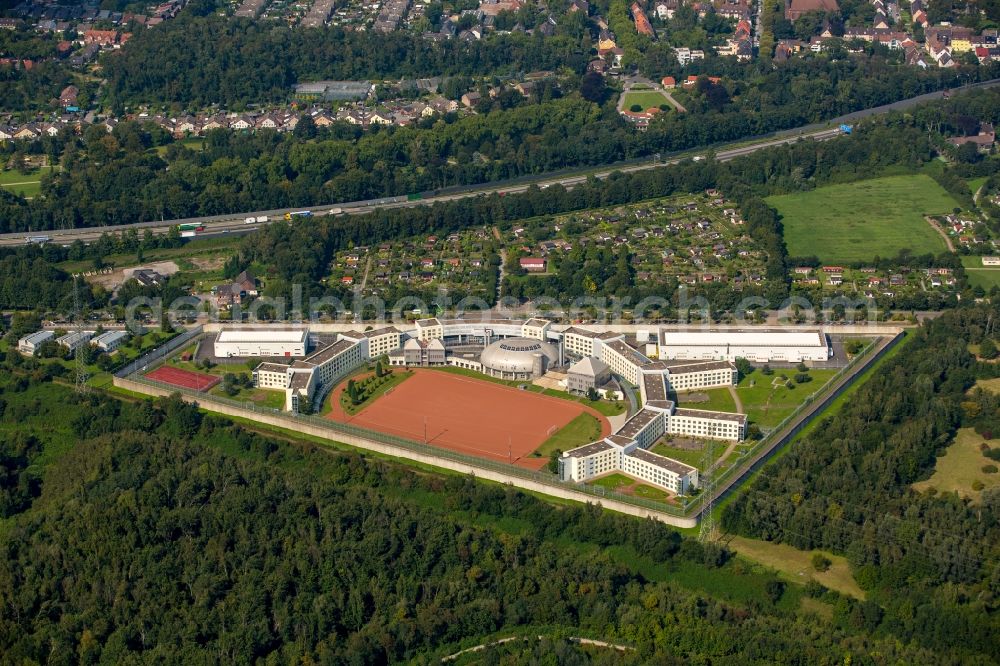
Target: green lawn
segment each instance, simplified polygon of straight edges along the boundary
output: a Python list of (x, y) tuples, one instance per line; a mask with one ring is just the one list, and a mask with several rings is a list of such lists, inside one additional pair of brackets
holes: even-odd
[(988, 177), (976, 177), (978, 178), (973, 178), (966, 181), (973, 195), (974, 196), (981, 186), (987, 182)]
[[(700, 469), (702, 465), (703, 450), (691, 450), (678, 448), (670, 445), (669, 442), (661, 442), (654, 445), (651, 450), (655, 454), (661, 455)], [(720, 455), (726, 446), (716, 445), (715, 450)]]
[(661, 92), (655, 91), (631, 91), (624, 94), (624, 99), (622, 109), (629, 110), (631, 106), (637, 104), (641, 106), (643, 110), (653, 107), (658, 107), (669, 104), (666, 98)]
[[(391, 373), (384, 383), (374, 389), (357, 405), (353, 405), (347, 395), (346, 391), (340, 395), (340, 404), (346, 413), (353, 415), (358, 413), (380, 397), (413, 375), (413, 371), (400, 371), (396, 370)], [(359, 383), (364, 380), (360, 378), (355, 378), (355, 381)], [(374, 376), (373, 371), (370, 376)], [(349, 377), (346, 381), (351, 381)]]
[(285, 405), (285, 396), (284, 391), (278, 390), (257, 389), (253, 388), (249, 389), (241, 389), (235, 396), (230, 396), (222, 390), (221, 385), (218, 385), (210, 391), (211, 395), (241, 402), (252, 402), (259, 407), (277, 410), (283, 410)]
[(49, 167), (44, 169), (35, 169), (25, 174), (15, 170), (0, 170), (0, 187), (7, 191), (26, 197), (32, 197), (37, 195), (40, 191), (41, 179), (42, 175), (54, 171), (54, 167)]
[(588, 482), (592, 485), (600, 486), (611, 490), (615, 490), (620, 487), (628, 486), (636, 482), (635, 480), (621, 473), (613, 473)]
[[(982, 471), (983, 465), (994, 465), (1000, 467), (1000, 463), (987, 458), (979, 448), (985, 440), (971, 428), (962, 428), (958, 432), (953, 443), (948, 447), (944, 455), (937, 459), (933, 474), (929, 479), (912, 484), (914, 489), (921, 492), (933, 488), (940, 492), (953, 492), (963, 498), (968, 498), (975, 502), (980, 501), (981, 491), (972, 490), (972, 484), (977, 481), (981, 482), (986, 489), (1000, 485), (1000, 473), (989, 474)], [(997, 446), (992, 442), (988, 442), (993, 447)]]
[(995, 286), (1000, 287), (1000, 269), (996, 268), (967, 268), (966, 273), (970, 286), (975, 287), (979, 286), (988, 292)]
[(597, 418), (588, 413), (582, 413), (558, 430), (548, 439), (531, 455), (535, 457), (549, 457), (556, 451), (566, 451), (584, 444), (595, 441), (600, 437), (601, 425)]
[(603, 487), (609, 490), (621, 493), (623, 488), (632, 488), (631, 493), (634, 497), (639, 497), (656, 501), (665, 501), (670, 498), (670, 494), (659, 488), (643, 483), (621, 473), (613, 473), (589, 482), (590, 484)]
[(685, 400), (686, 394), (682, 393), (677, 394), (677, 402), (679, 406), (687, 408), (716, 411), (733, 412), (737, 412), (735, 402), (727, 387), (723, 387), (710, 389), (700, 390), (691, 392), (691, 395), (698, 394), (707, 394), (710, 399), (706, 402), (697, 402)]
[(755, 423), (764, 428), (772, 428), (793, 412), (810, 395), (819, 391), (837, 371), (833, 369), (811, 369), (807, 372), (814, 380), (804, 384), (795, 384), (793, 389), (786, 388), (784, 382), (779, 383), (774, 380), (783, 374), (790, 380), (799, 372), (794, 368), (775, 370), (773, 375), (766, 376), (759, 369), (741, 380), (737, 387), (737, 393), (741, 400), (751, 423)]
[(920, 174), (894, 176), (825, 187), (808, 192), (769, 197), (766, 201), (781, 213), (788, 254), (793, 257), (814, 255), (828, 263), (872, 260), (877, 255), (884, 257), (894, 256), (902, 249), (910, 249), (914, 254), (938, 253), (946, 249), (944, 241), (923, 216), (948, 213), (959, 204), (929, 176)]

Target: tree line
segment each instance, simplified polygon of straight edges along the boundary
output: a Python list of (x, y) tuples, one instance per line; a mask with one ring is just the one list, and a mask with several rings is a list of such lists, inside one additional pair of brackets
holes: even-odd
[(880, 610), (872, 609), (867, 624), (927, 647), (944, 641), (973, 646), (996, 653), (998, 580), (997, 546), (1000, 542), (1000, 493), (986, 489), (976, 506), (954, 495), (913, 491), (910, 484), (929, 476), (937, 459), (962, 425), (992, 428), (995, 399), (980, 394), (970, 406), (966, 394), (981, 371), (967, 345), (983, 341), (998, 313), (994, 305), (950, 310), (909, 334), (913, 339), (859, 388), (841, 408), (771, 464), (723, 511), (723, 526), (731, 531), (807, 549), (822, 548), (847, 555), (858, 581)]

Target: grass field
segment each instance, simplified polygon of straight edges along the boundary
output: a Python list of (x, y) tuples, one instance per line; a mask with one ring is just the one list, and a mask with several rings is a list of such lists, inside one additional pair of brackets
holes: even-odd
[(857, 584), (851, 572), (846, 558), (821, 551), (832, 563), (827, 572), (819, 572), (814, 569), (811, 563), (812, 552), (803, 551), (787, 545), (740, 537), (733, 537), (728, 545), (740, 556), (776, 570), (786, 579), (793, 582), (804, 584), (811, 578), (828, 588), (858, 599), (865, 599), (865, 593)]
[(278, 390), (254, 389), (242, 389), (234, 396), (228, 395), (219, 385), (209, 391), (210, 395), (232, 400), (243, 402), (252, 402), (258, 407), (276, 410), (283, 410), (285, 405), (285, 396), (284, 391)]
[(985, 465), (990, 464), (1000, 467), (1000, 462), (994, 461), (984, 456), (979, 447), (985, 440), (970, 428), (962, 428), (958, 432), (953, 443), (948, 447), (945, 454), (937, 459), (933, 475), (929, 479), (912, 484), (913, 489), (922, 492), (934, 487), (939, 492), (953, 492), (964, 498), (970, 498), (974, 503), (980, 500), (982, 492), (971, 489), (974, 481), (981, 481), (985, 488), (1000, 486), (1000, 473), (987, 474), (980, 469)]
[(531, 456), (540, 457), (549, 457), (556, 451), (565, 451), (599, 439), (601, 434), (601, 423), (592, 415), (584, 412), (558, 430), (535, 451)]
[(807, 372), (814, 380), (804, 384), (793, 384), (794, 388), (788, 389), (783, 382), (774, 381), (782, 374), (791, 379), (799, 372), (793, 368), (776, 370), (774, 374), (769, 376), (757, 371), (741, 379), (736, 389), (750, 421), (764, 428), (772, 428), (778, 424), (804, 402), (808, 396), (820, 390), (837, 371), (832, 369), (811, 369)]
[[(696, 450), (683, 449), (672, 446), (667, 442), (661, 442), (654, 445), (651, 449), (652, 452), (695, 467), (701, 468), (702, 457), (704, 452), (700, 449)], [(725, 447), (716, 445), (717, 452), (721, 454)]]
[(15, 170), (0, 170), (0, 187), (12, 193), (27, 197), (34, 197), (40, 192), (41, 176), (55, 169), (52, 166), (44, 169), (36, 169), (25, 174)]
[[(391, 371), (390, 377), (381, 385), (376, 388), (361, 402), (357, 405), (353, 405), (345, 392), (340, 394), (340, 407), (348, 414), (353, 415), (358, 413), (380, 397), (413, 375), (413, 371)], [(356, 382), (360, 382), (368, 376), (373, 376), (374, 373), (365, 372), (361, 375), (355, 376), (344, 381), (343, 384), (346, 388), (347, 381), (353, 378)], [(336, 396), (338, 392), (335, 388), (331, 395)]]
[(623, 492), (628, 491), (627, 494), (652, 500), (661, 501), (667, 500), (671, 495), (665, 491), (650, 485), (638, 481), (630, 477), (620, 473), (613, 473), (590, 482), (590, 484), (602, 487), (615, 492)]
[(684, 392), (677, 394), (677, 401), (678, 405), (686, 408), (730, 412), (737, 412), (736, 405), (727, 387), (716, 388), (694, 391), (690, 394), (708, 394), (709, 400), (705, 402), (697, 402), (686, 400)]
[(995, 286), (1000, 287), (1000, 269), (994, 268), (967, 268), (966, 273), (970, 286), (975, 287), (980, 287), (988, 292)]
[(624, 94), (624, 99), (622, 109), (629, 110), (631, 106), (638, 104), (645, 110), (652, 107), (657, 107), (668, 104), (666, 97), (661, 92), (655, 91), (631, 91)]
[(973, 178), (966, 181), (973, 195), (987, 182), (988, 178), (986, 177), (976, 177), (978, 178)]
[(827, 263), (871, 260), (877, 255), (884, 257), (895, 256), (901, 249), (910, 249), (914, 254), (938, 253), (946, 249), (944, 241), (925, 219), (925, 215), (949, 213), (959, 204), (929, 176), (921, 174), (894, 176), (825, 187), (808, 192), (769, 197), (767, 202), (776, 208), (783, 218), (786, 245), (790, 256), (815, 256)]

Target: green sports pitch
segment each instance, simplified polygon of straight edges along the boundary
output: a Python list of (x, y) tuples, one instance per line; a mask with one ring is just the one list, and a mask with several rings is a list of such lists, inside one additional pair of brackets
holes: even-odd
[(819, 188), (814, 191), (768, 197), (767, 202), (781, 213), (788, 255), (792, 257), (816, 256), (825, 263), (873, 260), (876, 256), (888, 257), (897, 255), (900, 250), (907, 249), (915, 254), (938, 253), (947, 249), (944, 240), (925, 219), (925, 215), (939, 215), (951, 212), (959, 204), (930, 177), (922, 174), (893, 176)]

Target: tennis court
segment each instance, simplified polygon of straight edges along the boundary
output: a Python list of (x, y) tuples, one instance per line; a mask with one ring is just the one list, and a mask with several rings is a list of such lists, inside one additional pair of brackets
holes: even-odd
[(200, 391), (205, 391), (213, 387), (221, 381), (221, 377), (214, 375), (199, 373), (163, 365), (146, 375), (150, 379), (180, 387)]

